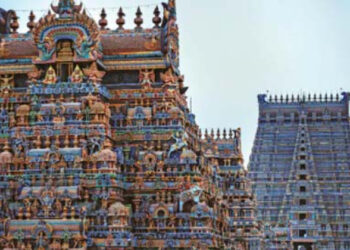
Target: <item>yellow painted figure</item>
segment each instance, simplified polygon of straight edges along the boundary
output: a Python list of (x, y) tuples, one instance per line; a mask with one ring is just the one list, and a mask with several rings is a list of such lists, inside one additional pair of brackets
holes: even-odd
[(82, 83), (83, 81), (84, 74), (83, 73), (80, 67), (78, 66), (80, 65), (76, 65), (76, 66), (71, 76), (71, 81), (74, 83)]
[(45, 79), (43, 81), (44, 84), (55, 84), (57, 82), (57, 78), (56, 73), (53, 67), (51, 66), (50, 66), (46, 73)]

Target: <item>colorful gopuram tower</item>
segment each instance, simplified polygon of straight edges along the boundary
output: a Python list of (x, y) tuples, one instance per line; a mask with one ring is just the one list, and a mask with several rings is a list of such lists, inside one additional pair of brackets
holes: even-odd
[(266, 95), (259, 95), (259, 123), (249, 165), (249, 176), (252, 180), (258, 204), (258, 218), (265, 222), (266, 249), (280, 249), (333, 250), (350, 249), (350, 209), (350, 138), (349, 115), (349, 93), (344, 93), (340, 95), (271, 97), (267, 99)]
[(118, 13), (116, 29), (109, 29), (104, 9), (97, 24), (74, 0), (60, 0), (57, 6), (52, 6), (52, 11), (36, 21), (34, 13), (29, 14), (28, 33), (16, 33), (19, 26), (15, 12), (0, 10), (0, 240), (0, 249), (211, 249), (262, 250), (260, 225), (256, 219), (256, 203), (242, 158), (240, 129), (202, 135), (187, 104), (184, 79), (179, 70), (179, 37), (174, 0), (164, 3), (163, 16), (157, 6), (153, 19), (154, 27), (144, 29), (141, 8), (137, 9), (134, 29), (124, 29), (125, 17), (122, 7)]

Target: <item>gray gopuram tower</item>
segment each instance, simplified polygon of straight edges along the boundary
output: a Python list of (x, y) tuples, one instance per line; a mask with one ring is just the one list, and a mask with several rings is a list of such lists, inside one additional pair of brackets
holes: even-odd
[(299, 96), (271, 97), (267, 99), (267, 95), (259, 95), (259, 123), (249, 165), (249, 173), (258, 202), (258, 218), (264, 222), (265, 232), (266, 249), (282, 249), (311, 250), (315, 249), (334, 250), (350, 249), (350, 139), (349, 116), (349, 94), (344, 92), (341, 96), (337, 95), (313, 96)]

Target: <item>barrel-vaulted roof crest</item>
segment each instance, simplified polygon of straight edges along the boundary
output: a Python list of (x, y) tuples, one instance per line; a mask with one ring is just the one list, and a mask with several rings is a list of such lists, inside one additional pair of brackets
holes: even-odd
[(94, 61), (100, 57), (100, 35), (99, 28), (95, 20), (88, 16), (85, 11), (81, 12), (82, 5), (75, 5), (74, 0), (60, 0), (58, 6), (52, 6), (53, 11), (57, 14), (49, 13), (40, 19), (33, 31), (33, 37), (39, 50), (39, 56), (34, 63), (54, 63), (56, 59), (55, 60), (56, 45), (59, 40), (68, 40), (72, 41), (74, 50), (76, 51), (74, 60), (75, 62), (82, 61)]

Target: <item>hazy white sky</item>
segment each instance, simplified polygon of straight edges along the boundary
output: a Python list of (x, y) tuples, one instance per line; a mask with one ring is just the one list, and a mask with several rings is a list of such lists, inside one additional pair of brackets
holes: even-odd
[[(178, 0), (178, 22), (180, 27), (181, 49), (181, 69), (186, 78), (186, 83), (190, 88), (188, 94), (193, 100), (193, 110), (197, 117), (197, 121), (202, 128), (242, 128), (244, 154), (247, 164), (256, 129), (258, 115), (257, 94), (269, 92), (273, 94), (302, 93), (321, 93), (340, 92), (340, 88), (349, 90), (350, 40), (350, 0), (344, 0)], [(127, 15), (128, 27), (133, 27), (133, 20), (137, 5), (152, 5), (143, 7), (145, 26), (150, 26), (154, 6), (162, 1), (152, 0), (82, 0), (90, 14), (97, 18), (101, 7), (106, 7), (111, 30), (115, 28), (116, 13), (119, 6), (126, 6), (125, 11)], [(37, 17), (43, 15), (43, 10), (47, 11), (51, 1), (43, 0), (0, 0), (0, 7), (7, 9), (27, 10), (34, 9)], [(19, 11), (22, 32), (26, 30), (28, 11)]]

